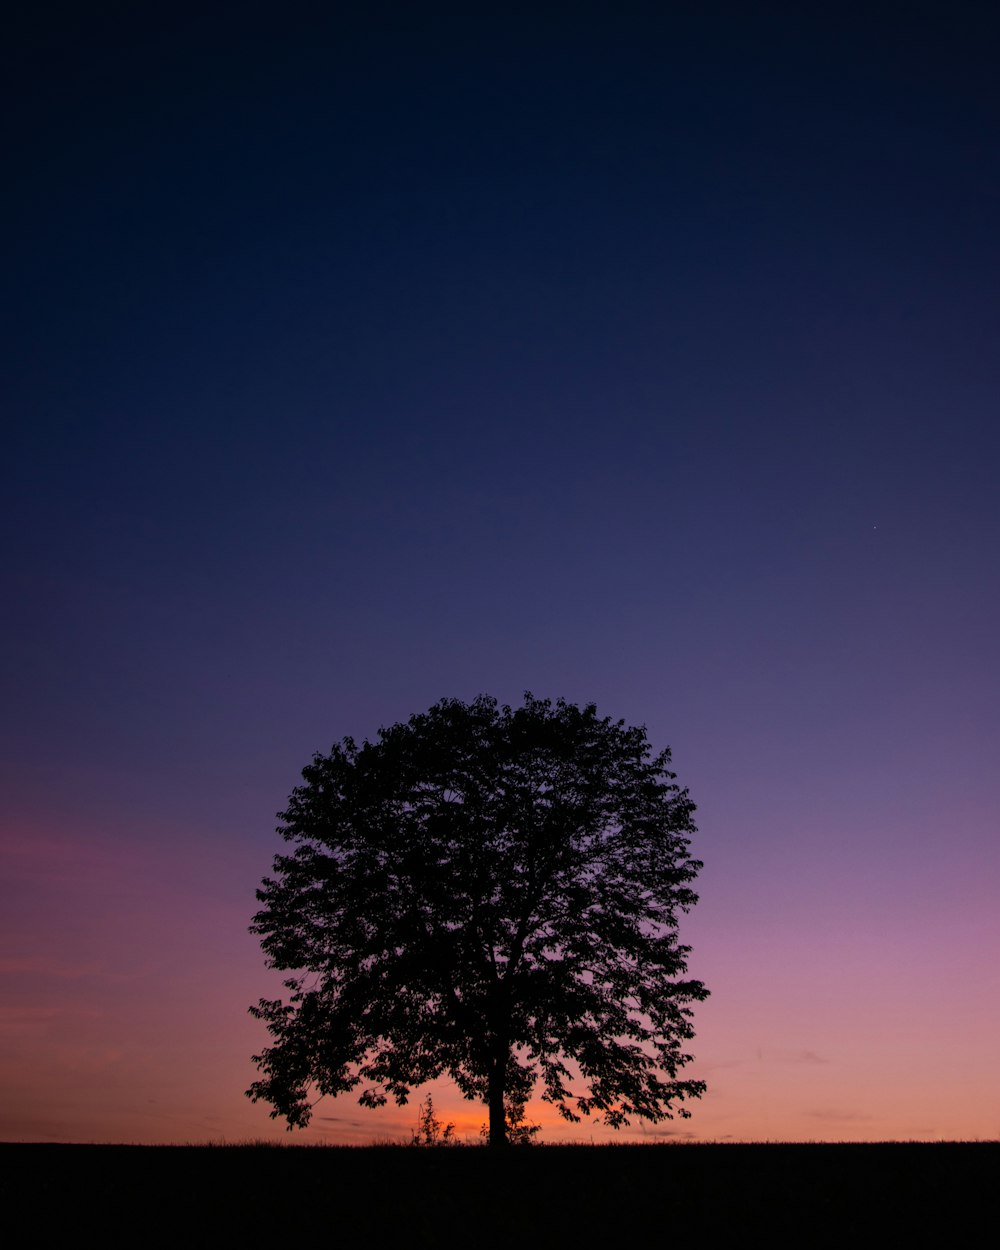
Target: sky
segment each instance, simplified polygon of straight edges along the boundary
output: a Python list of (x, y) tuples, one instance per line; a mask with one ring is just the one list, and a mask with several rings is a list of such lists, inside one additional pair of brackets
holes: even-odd
[[(697, 805), (700, 901), (680, 927), (711, 998), (697, 1007), (689, 1075), (709, 1084), (691, 1119), (632, 1126), (618, 1141), (1000, 1138), (1000, 781), (1000, 491), (999, 17), (989, 5), (633, 4), (602, 5), (29, 6), (5, 39), (3, 595), (0, 898), (0, 1141), (183, 1142), (285, 1138), (283, 1125), (244, 1097), (267, 1034), (246, 1009), (278, 984), (247, 928), (279, 841), (275, 817), (311, 756), (349, 734), (361, 739), (446, 697), (562, 697), (647, 728)], [(369, 1113), (348, 1098), (322, 1101), (302, 1142), (407, 1139), (420, 1095), (409, 1106)], [(434, 1103), (472, 1141), (486, 1116), (443, 1081)], [(604, 1140), (599, 1125), (572, 1131), (535, 1103), (545, 1140)]]

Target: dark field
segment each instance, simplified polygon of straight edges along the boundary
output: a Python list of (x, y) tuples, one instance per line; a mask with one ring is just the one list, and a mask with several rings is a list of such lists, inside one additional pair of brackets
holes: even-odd
[(1000, 1143), (936, 1144), (737, 1144), (524, 1148), (497, 1154), (483, 1148), (198, 1146), (152, 1147), (0, 1144), (0, 1195), (8, 1229), (19, 1214), (27, 1225), (10, 1246), (163, 1246), (196, 1247), (386, 1244), (411, 1247), (467, 1245), (530, 1246), (694, 1246), (757, 1234), (770, 1246), (850, 1246), (885, 1237), (888, 1244), (959, 1244), (993, 1224), (1000, 1182)]

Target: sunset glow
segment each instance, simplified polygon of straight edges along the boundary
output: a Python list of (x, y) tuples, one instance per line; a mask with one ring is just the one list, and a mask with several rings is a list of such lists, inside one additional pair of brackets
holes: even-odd
[[(857, 23), (838, 12), (778, 16), (741, 5), (717, 20), (699, 6), (641, 6), (642, 12), (452, 19), (416, 8), (383, 24), (348, 5), (279, 31), (251, 14), (155, 24), (143, 5), (103, 22), (23, 16), (11, 42), (6, 368), (3, 817), (0, 855), (0, 1141), (165, 1143), (285, 1138), (284, 1126), (244, 1096), (267, 1035), (246, 1009), (281, 986), (247, 929), (280, 842), (276, 818), (306, 763), (347, 734), (360, 740), (446, 697), (561, 697), (646, 728), (696, 802), (699, 903), (679, 923), (692, 975), (708, 986), (684, 1076), (708, 1082), (690, 1117), (610, 1132), (529, 1106), (545, 1141), (1000, 1139), (1000, 663), (1000, 438), (997, 15), (950, 20), (873, 5)], [(406, 1106), (367, 1112), (349, 1098), (321, 1102), (300, 1141), (409, 1140), (423, 1090)], [(472, 1142), (487, 1116), (441, 1081), (434, 1107)]]

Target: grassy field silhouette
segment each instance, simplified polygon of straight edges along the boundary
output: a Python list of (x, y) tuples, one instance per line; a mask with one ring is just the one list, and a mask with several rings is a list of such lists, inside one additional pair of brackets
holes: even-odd
[(225, 1247), (246, 1244), (401, 1244), (411, 1247), (478, 1245), (560, 1247), (661, 1244), (760, 1235), (771, 1245), (838, 1246), (884, 1237), (910, 1245), (955, 1244), (989, 1222), (1000, 1159), (1000, 1142), (965, 1143), (783, 1144), (693, 1144), (598, 1146), (544, 1146), (496, 1152), (484, 1148), (336, 1147), (256, 1144), (212, 1146), (0, 1144), (0, 1190), (7, 1212), (24, 1212), (26, 1226), (17, 1246), (50, 1246), (82, 1241), (101, 1246)]

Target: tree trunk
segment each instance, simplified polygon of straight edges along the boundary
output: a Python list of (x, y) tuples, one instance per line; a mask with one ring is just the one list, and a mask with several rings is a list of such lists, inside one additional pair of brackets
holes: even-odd
[(508, 1054), (505, 1048), (501, 1055), (499, 1046), (495, 1051), (490, 1069), (488, 1094), (489, 1100), (489, 1147), (506, 1147), (508, 1143), (505, 1104), (505, 1085)]

